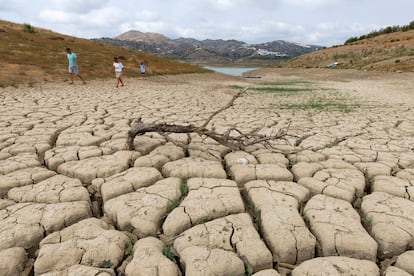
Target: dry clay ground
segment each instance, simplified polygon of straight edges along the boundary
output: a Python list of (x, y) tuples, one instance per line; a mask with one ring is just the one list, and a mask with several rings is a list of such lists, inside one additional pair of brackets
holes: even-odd
[[(0, 89), (0, 275), (163, 275), (381, 275), (414, 275), (414, 95), (413, 74), (374, 73), (350, 71), (273, 69), (260, 71), (261, 79), (243, 79), (214, 74), (151, 77), (147, 80), (125, 79), (126, 86), (116, 90), (114, 80), (90, 82), (86, 85), (49, 84)], [(135, 138), (133, 151), (125, 151), (126, 137), (133, 119), (140, 117), (147, 123), (202, 124), (210, 114), (227, 103), (236, 92), (248, 86), (248, 93), (235, 101), (234, 106), (215, 117), (208, 127), (221, 134), (230, 128), (264, 135), (286, 133), (283, 139), (249, 146), (242, 151), (235, 151), (195, 134), (167, 134), (149, 133)]]

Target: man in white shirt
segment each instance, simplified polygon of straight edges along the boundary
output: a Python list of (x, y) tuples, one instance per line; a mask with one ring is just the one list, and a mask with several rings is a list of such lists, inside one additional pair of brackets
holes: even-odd
[(120, 87), (119, 86), (120, 83), (122, 87), (124, 84), (121, 77), (122, 73), (122, 71), (124, 67), (120, 61), (119, 61), (118, 57), (114, 57), (114, 61), (113, 64), (115, 71), (117, 81), (116, 88)]

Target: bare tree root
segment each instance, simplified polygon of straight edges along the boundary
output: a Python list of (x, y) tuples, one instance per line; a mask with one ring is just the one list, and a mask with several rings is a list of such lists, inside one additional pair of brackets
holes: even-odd
[(237, 99), (241, 97), (247, 93), (248, 86), (233, 96), (229, 102), (224, 106), (211, 114), (202, 125), (198, 126), (190, 124), (191, 125), (181, 125), (161, 123), (162, 124), (147, 124), (143, 122), (141, 118), (135, 119), (131, 125), (131, 129), (128, 133), (127, 141), (125, 147), (128, 150), (134, 150), (134, 144), (133, 142), (136, 136), (139, 136), (149, 132), (156, 132), (161, 134), (170, 133), (180, 133), (182, 134), (195, 133), (203, 137), (208, 137), (216, 141), (216, 142), (233, 150), (244, 150), (246, 147), (257, 144), (262, 144), (266, 147), (271, 147), (270, 142), (280, 139), (286, 140), (287, 132), (290, 125), (284, 130), (280, 130), (274, 135), (269, 136), (265, 135), (259, 135), (257, 129), (248, 133), (244, 133), (236, 128), (230, 128), (222, 134), (216, 132), (212, 130), (207, 129), (208, 124), (218, 115), (224, 111), (232, 107)]

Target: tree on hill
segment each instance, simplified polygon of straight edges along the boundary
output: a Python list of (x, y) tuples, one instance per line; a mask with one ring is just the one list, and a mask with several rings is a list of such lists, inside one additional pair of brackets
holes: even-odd
[(23, 25), (23, 31), (27, 33), (34, 33), (36, 32), (35, 28), (30, 25), (31, 24), (25, 23)]
[(381, 29), (377, 31), (372, 31), (371, 33), (357, 37), (352, 37), (345, 41), (345, 45), (358, 41), (365, 39), (372, 38), (380, 35), (392, 33), (397, 32), (403, 32), (407, 31), (412, 30), (414, 29), (414, 20), (407, 25), (401, 26), (397, 25), (393, 26), (389, 26)]

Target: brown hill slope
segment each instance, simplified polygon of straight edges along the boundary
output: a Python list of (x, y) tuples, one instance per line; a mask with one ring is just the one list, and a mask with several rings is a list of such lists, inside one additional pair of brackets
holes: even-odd
[(149, 43), (159, 44), (160, 43), (169, 43), (170, 39), (160, 34), (156, 33), (149, 32), (145, 33), (139, 31), (133, 30), (132, 30), (115, 37), (115, 39), (121, 40), (132, 41), (145, 41)]
[(319, 68), (335, 62), (340, 63), (334, 68), (349, 69), (376, 70), (377, 71), (414, 71), (414, 30), (404, 32), (396, 32), (358, 41), (348, 44), (324, 49), (300, 56), (290, 60), (281, 65), (284, 67)]
[(35, 33), (23, 32), (24, 25), (0, 20), (0, 58), (2, 65), (0, 69), (0, 86), (14, 85), (25, 82), (54, 81), (67, 81), (67, 61), (65, 48), (70, 47), (78, 56), (78, 61), (81, 75), (87, 80), (101, 78), (114, 77), (112, 64), (114, 56), (121, 56), (121, 61), (127, 69), (126, 76), (139, 76), (139, 65), (141, 61), (145, 62), (148, 74), (173, 74), (195, 72), (204, 72), (204, 69), (185, 63), (176, 62), (149, 54), (117, 46), (113, 46), (85, 39), (77, 38), (34, 27)]

